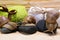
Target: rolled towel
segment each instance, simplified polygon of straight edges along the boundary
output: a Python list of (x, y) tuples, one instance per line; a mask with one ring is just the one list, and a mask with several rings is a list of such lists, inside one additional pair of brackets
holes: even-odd
[(10, 10), (8, 11), (15, 10), (18, 12), (14, 15), (12, 15), (11, 20), (15, 22), (19, 22), (24, 20), (23, 19), (27, 16), (27, 12), (25, 6), (12, 6), (7, 8)]
[[(27, 12), (24, 6), (16, 6), (18, 5), (14, 6), (10, 5), (12, 6), (7, 6), (7, 7), (9, 11), (14, 10), (18, 11), (17, 12), (16, 14), (12, 15), (11, 16), (11, 21), (15, 22), (19, 22), (23, 20), (26, 15), (27, 17)], [(0, 11), (0, 16), (3, 16), (8, 17), (8, 13), (6, 12), (5, 12)]]
[(45, 10), (44, 8), (39, 8), (41, 7), (33, 6), (35, 7), (31, 7), (28, 12), (28, 15), (30, 15), (34, 17), (35, 17), (36, 23), (40, 20), (46, 19), (44, 18), (44, 14)]

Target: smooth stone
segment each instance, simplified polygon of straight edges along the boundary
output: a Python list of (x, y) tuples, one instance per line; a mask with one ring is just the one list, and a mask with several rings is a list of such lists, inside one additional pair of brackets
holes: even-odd
[(19, 32), (27, 34), (34, 34), (37, 30), (38, 29), (34, 26), (21, 26), (18, 28)]

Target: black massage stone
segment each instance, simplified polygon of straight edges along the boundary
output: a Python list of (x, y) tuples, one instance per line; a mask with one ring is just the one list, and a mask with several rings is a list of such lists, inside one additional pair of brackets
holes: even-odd
[(36, 26), (19, 26), (18, 29), (19, 32), (27, 34), (34, 34), (37, 30)]

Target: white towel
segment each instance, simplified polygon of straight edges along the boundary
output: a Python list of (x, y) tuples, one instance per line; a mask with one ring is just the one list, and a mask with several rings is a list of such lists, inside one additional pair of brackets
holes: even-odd
[(38, 7), (34, 6), (36, 7), (31, 7), (28, 12), (28, 15), (30, 15), (34, 17), (35, 17), (36, 21), (36, 24), (39, 20), (43, 20), (43, 13), (45, 13), (41, 10), (45, 9), (44, 10), (46, 9)]

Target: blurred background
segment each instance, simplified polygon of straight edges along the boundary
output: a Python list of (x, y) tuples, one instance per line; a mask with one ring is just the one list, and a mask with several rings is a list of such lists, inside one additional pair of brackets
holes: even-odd
[(59, 9), (60, 7), (60, 0), (0, 0), (0, 4), (4, 4), (2, 3), (9, 5), (23, 5), (27, 7), (25, 8), (29, 8), (31, 6), (35, 6), (46, 7), (50, 7)]

